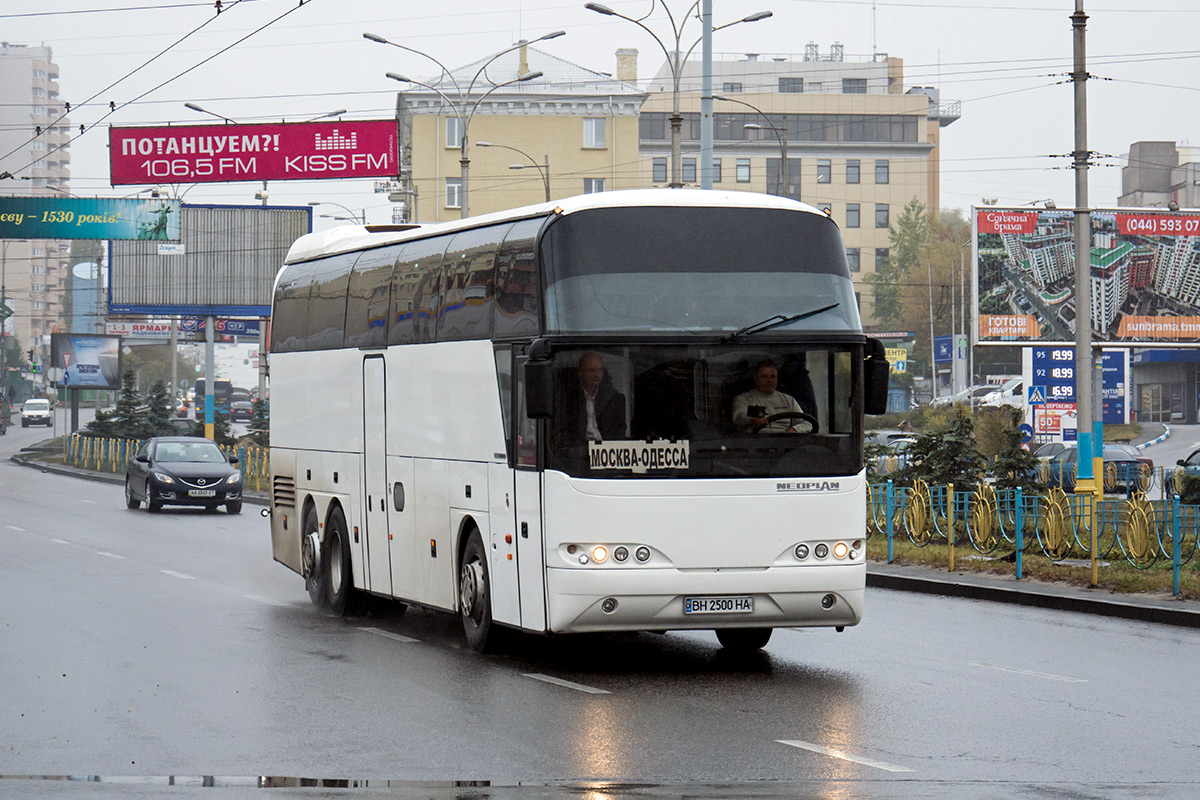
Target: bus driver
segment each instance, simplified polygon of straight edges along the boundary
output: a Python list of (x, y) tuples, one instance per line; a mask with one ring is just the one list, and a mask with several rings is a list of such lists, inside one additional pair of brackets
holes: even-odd
[(737, 395), (733, 401), (732, 418), (734, 424), (741, 432), (776, 433), (806, 433), (812, 430), (811, 424), (796, 417), (770, 421), (770, 416), (778, 414), (802, 414), (802, 409), (793, 396), (777, 390), (778, 372), (771, 360), (764, 360), (757, 365), (754, 380), (754, 389)]

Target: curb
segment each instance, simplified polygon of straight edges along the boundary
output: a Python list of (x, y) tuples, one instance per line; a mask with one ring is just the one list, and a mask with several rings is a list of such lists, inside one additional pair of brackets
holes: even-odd
[(1175, 608), (1159, 603), (1140, 604), (1116, 600), (1093, 598), (1077, 595), (1064, 595), (1031, 587), (1023, 588), (987, 585), (977, 583), (898, 574), (868, 567), (866, 583), (868, 587), (1006, 603), (1048, 609), (1074, 612), (1183, 627), (1200, 628), (1200, 611), (1186, 608)]
[(1164, 433), (1158, 437), (1152, 440), (1136, 445), (1134, 446), (1138, 449), (1141, 450), (1149, 446), (1157, 444), (1162, 442), (1171, 436), (1171, 430), (1169, 426), (1164, 425)]

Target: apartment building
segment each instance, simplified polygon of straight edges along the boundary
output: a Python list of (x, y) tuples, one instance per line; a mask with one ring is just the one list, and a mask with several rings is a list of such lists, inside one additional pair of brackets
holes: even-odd
[[(51, 48), (0, 42), (0, 194), (22, 196), (67, 193), (70, 174), (70, 127), (58, 87), (59, 69), (53, 61)], [(24, 352), (33, 349), (35, 360), (42, 365), (49, 359), (50, 333), (61, 329), (65, 285), (69, 268), (70, 242), (47, 240), (0, 240), (0, 276), (7, 305), (14, 313), (4, 325), (5, 336), (15, 336)], [(10, 367), (18, 355), (27, 363), (27, 354), (10, 351), (7, 360)]]

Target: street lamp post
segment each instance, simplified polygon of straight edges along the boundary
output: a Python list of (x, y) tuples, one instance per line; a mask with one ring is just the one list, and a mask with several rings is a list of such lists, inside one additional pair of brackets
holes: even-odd
[(479, 78), (484, 75), (486, 68), (501, 56), (535, 42), (548, 40), (565, 35), (565, 31), (554, 31), (531, 41), (522, 41), (497, 53), (483, 63), (464, 89), (446, 66), (436, 59), (421, 51), (392, 41), (372, 33), (363, 33), (364, 38), (377, 43), (388, 44), (424, 57), (434, 62), (453, 85), (459, 101), (452, 100), (437, 87), (390, 72), (385, 74), (391, 79), (424, 87), (436, 93), (456, 113), (461, 129), (460, 144), (461, 190), (460, 215), (464, 218), (469, 216), (469, 157), (468, 150), (470, 121), (485, 98), (500, 88), (520, 82), (528, 81), (543, 76), (540, 70), (519, 75), (514, 79), (494, 85), (480, 96), (468, 110), (469, 99)]
[[(680, 86), (683, 66), (694, 49), (704, 38), (696, 39), (685, 53), (681, 53), (681, 41), (687, 20), (699, 7), (701, 0), (695, 0), (679, 20), (679, 24), (664, 1), (663, 6), (669, 20), (675, 49), (669, 50), (662, 40), (643, 22), (653, 10), (640, 18), (633, 18), (619, 13), (599, 3), (587, 2), (585, 8), (603, 15), (617, 17), (636, 24), (650, 35), (663, 51), (672, 75), (671, 158), (670, 189), (683, 187), (682, 176)], [(706, 34), (742, 23), (759, 21), (771, 17), (773, 12), (765, 11), (755, 13), (729, 23), (711, 28)]]
[(548, 203), (551, 199), (550, 177), (548, 155), (544, 155), (544, 166), (537, 163), (535, 159), (527, 153), (515, 147), (483, 141), (479, 141), (475, 143), (480, 147), (496, 147), (509, 150), (516, 152), (530, 160), (531, 165), (519, 164), (513, 164), (509, 165), (509, 169), (526, 169), (531, 166), (537, 169), (544, 183), (545, 195), (545, 199)]
[[(309, 201), (308, 205), (314, 207), (321, 205), (333, 205), (337, 206), (350, 214), (353, 221), (360, 222), (363, 226), (367, 225), (366, 220), (365, 208), (360, 212), (355, 212), (349, 208), (339, 203), (330, 201)], [(335, 219), (345, 219), (341, 217), (331, 217)], [(321, 215), (325, 217), (330, 215)]]
[(781, 154), (780, 177), (780, 196), (788, 197), (788, 176), (789, 178), (787, 147), (787, 135), (786, 126), (781, 128), (773, 123), (768, 115), (759, 108), (748, 102), (720, 95), (714, 95), (713, 99), (741, 104), (750, 108), (765, 120), (766, 124), (748, 123), (742, 127), (747, 130), (769, 130), (773, 131), (779, 143)]

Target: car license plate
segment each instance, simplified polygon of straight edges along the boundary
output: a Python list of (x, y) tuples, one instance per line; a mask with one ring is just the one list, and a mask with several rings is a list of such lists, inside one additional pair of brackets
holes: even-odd
[(684, 614), (739, 613), (754, 613), (754, 601), (752, 596), (698, 596), (698, 597), (684, 597)]
[(217, 492), (213, 489), (193, 489), (188, 492), (189, 497), (215, 497)]

